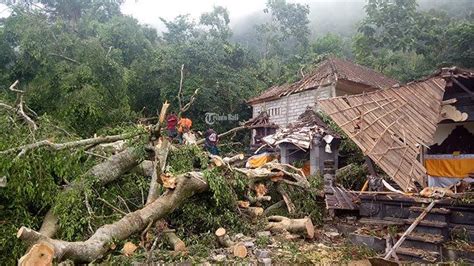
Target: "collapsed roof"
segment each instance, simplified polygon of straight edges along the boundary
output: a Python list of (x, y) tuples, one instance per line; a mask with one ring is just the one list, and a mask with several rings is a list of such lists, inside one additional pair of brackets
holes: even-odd
[(354, 63), (353, 62), (333, 57), (321, 62), (314, 71), (295, 83), (273, 86), (266, 90), (258, 96), (253, 98), (248, 101), (249, 104), (253, 104), (266, 101), (274, 100), (287, 95), (311, 89), (315, 89), (320, 86), (328, 85), (339, 80), (344, 80), (363, 85), (367, 88), (378, 89), (388, 88), (397, 84), (399, 82), (371, 69)]
[(248, 128), (252, 128), (250, 129), (257, 128), (279, 128), (277, 127), (279, 126), (272, 122), (270, 122), (270, 118), (267, 112), (266, 111), (262, 111), (255, 117), (245, 122), (244, 125)]
[(361, 149), (364, 154), (368, 156), (388, 174), (405, 192), (415, 189), (415, 181), (421, 185), (426, 187), (426, 170), (419, 160), (418, 156), (421, 150), (421, 145), (426, 146), (430, 145), (439, 120), (446, 83), (444, 79), (438, 76), (434, 76), (422, 81), (414, 82), (398, 88), (393, 88), (356, 95), (320, 100), (319, 103), (323, 111), (333, 119), (339, 126)]
[(330, 135), (335, 138), (339, 138), (339, 135), (328, 127), (328, 126), (313, 109), (309, 108), (301, 114), (296, 122), (288, 125), (287, 127), (281, 128), (274, 134), (264, 137), (263, 140), (267, 145), (276, 146), (282, 143), (290, 143), (304, 150), (307, 150), (311, 148), (315, 138), (320, 139), (327, 135)]

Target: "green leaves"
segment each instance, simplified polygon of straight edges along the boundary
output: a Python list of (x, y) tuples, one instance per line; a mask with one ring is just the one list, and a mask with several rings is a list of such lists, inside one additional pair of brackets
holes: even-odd
[(404, 83), (427, 75), (439, 67), (449, 65), (457, 65), (467, 67), (474, 67), (474, 62), (472, 54), (472, 45), (465, 45), (473, 41), (473, 31), (472, 22), (461, 20), (455, 16), (449, 16), (444, 12), (431, 10), (427, 12), (418, 10), (416, 0), (370, 0), (365, 7), (367, 16), (359, 27), (359, 33), (355, 36), (353, 45), (356, 58), (358, 62), (370, 66), (398, 79)]

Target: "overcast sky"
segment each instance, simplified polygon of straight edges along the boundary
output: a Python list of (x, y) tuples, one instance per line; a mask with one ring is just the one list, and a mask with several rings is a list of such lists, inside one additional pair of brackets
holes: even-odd
[[(169, 20), (181, 14), (188, 14), (197, 19), (201, 13), (211, 11), (213, 6), (224, 6), (229, 10), (231, 22), (235, 22), (246, 15), (256, 12), (262, 12), (265, 7), (266, 0), (126, 0), (122, 7), (122, 12), (132, 16), (144, 24), (149, 24), (160, 29), (164, 26), (158, 18), (162, 17)], [(308, 4), (312, 2), (359, 2), (362, 0), (287, 0), (287, 2), (295, 2)], [(5, 6), (0, 4), (0, 17), (8, 16), (9, 11), (5, 9)]]
[(159, 16), (169, 20), (181, 14), (189, 14), (197, 19), (201, 13), (210, 11), (215, 6), (224, 6), (229, 10), (231, 21), (256, 11), (263, 10), (265, 6), (265, 0), (126, 0), (122, 7), (122, 12), (133, 16), (143, 23), (154, 25), (159, 24)]

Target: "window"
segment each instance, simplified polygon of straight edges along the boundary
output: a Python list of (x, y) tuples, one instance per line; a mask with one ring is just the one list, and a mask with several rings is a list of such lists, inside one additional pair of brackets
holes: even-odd
[(268, 109), (268, 112), (269, 116), (273, 116), (280, 115), (281, 113), (281, 108), (279, 107), (275, 107), (277, 108), (272, 108)]

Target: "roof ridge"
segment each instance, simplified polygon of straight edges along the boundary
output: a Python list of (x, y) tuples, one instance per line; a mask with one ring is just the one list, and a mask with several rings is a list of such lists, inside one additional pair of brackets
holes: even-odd
[(287, 83), (280, 85), (271, 87), (260, 94), (260, 95), (253, 98), (248, 101), (250, 104), (278, 99), (284, 96), (289, 95), (307, 90), (314, 89), (319, 86), (338, 81), (339, 80), (345, 80), (360, 84), (368, 88), (377, 89), (387, 88), (399, 83), (399, 81), (387, 76), (382, 73), (365, 66), (356, 63), (349, 60), (340, 58), (333, 56), (328, 56), (326, 59), (318, 63), (312, 71), (297, 81), (291, 84)]

